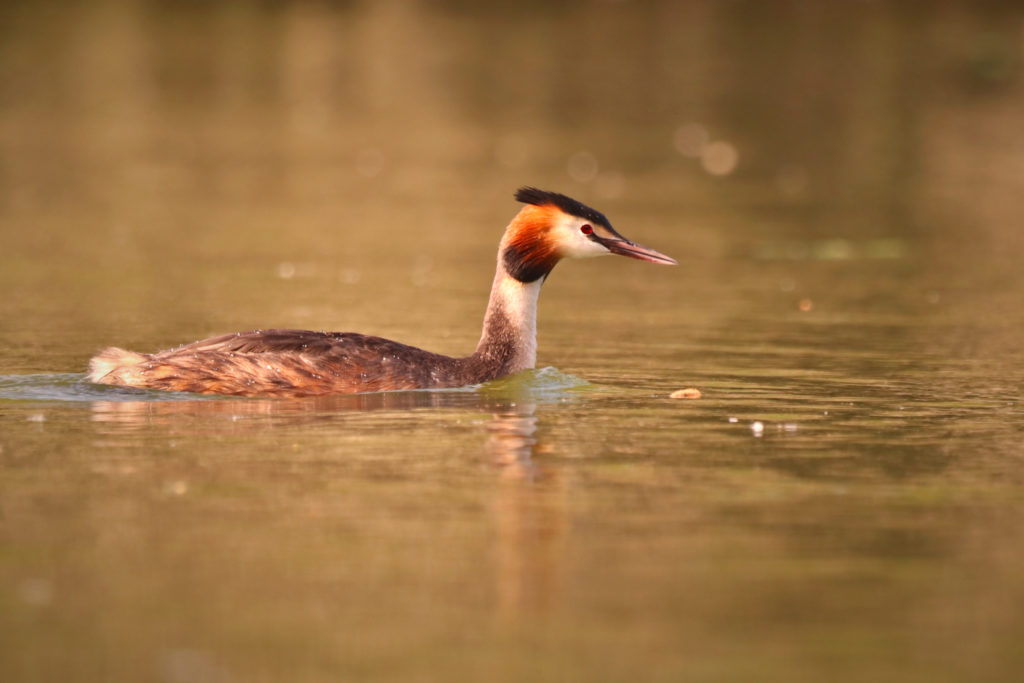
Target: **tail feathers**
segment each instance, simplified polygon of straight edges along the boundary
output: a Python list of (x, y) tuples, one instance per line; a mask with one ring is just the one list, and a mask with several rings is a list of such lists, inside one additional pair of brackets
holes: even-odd
[(140, 364), (149, 360), (149, 356), (116, 347), (109, 347), (90, 359), (88, 378), (91, 382), (109, 384), (132, 385), (136, 383), (131, 380), (135, 374), (134, 369)]

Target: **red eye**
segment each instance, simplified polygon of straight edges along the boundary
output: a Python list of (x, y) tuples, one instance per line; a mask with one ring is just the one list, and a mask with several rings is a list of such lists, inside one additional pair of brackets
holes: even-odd
[(583, 224), (580, 229), (583, 234), (588, 235), (592, 234), (593, 230), (592, 226), (588, 224)]

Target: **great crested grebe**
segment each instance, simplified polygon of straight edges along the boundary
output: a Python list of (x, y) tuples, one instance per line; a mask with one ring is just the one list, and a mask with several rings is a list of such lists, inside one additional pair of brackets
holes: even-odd
[(561, 194), (524, 186), (514, 197), (525, 205), (509, 224), (499, 244), (497, 267), (484, 320), (482, 335), (474, 354), (460, 358), (448, 357), (382, 338), (353, 333), (273, 329), (223, 335), (151, 354), (140, 354), (112, 346), (90, 359), (88, 377), (92, 382), (160, 390), (243, 396), (291, 397), (431, 388), (448, 388), (477, 384), (536, 366), (536, 306), (541, 285), (560, 259), (617, 254), (659, 264), (677, 264), (674, 259), (628, 240), (617, 233), (603, 214)]

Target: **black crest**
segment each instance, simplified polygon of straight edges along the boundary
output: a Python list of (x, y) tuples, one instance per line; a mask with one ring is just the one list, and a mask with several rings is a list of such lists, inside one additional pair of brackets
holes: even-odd
[(532, 187), (523, 187), (518, 190), (515, 195), (516, 200), (523, 203), (541, 206), (548, 205), (553, 205), (568, 214), (611, 228), (611, 224), (602, 213), (574, 199), (562, 194), (542, 190)]

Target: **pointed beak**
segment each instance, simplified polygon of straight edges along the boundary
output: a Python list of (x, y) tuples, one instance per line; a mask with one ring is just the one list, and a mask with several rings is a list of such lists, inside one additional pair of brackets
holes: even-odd
[(674, 259), (657, 251), (630, 241), (622, 237), (618, 238), (598, 238), (598, 241), (608, 249), (611, 253), (626, 256), (640, 260), (658, 264), (669, 265), (678, 265), (678, 262)]

